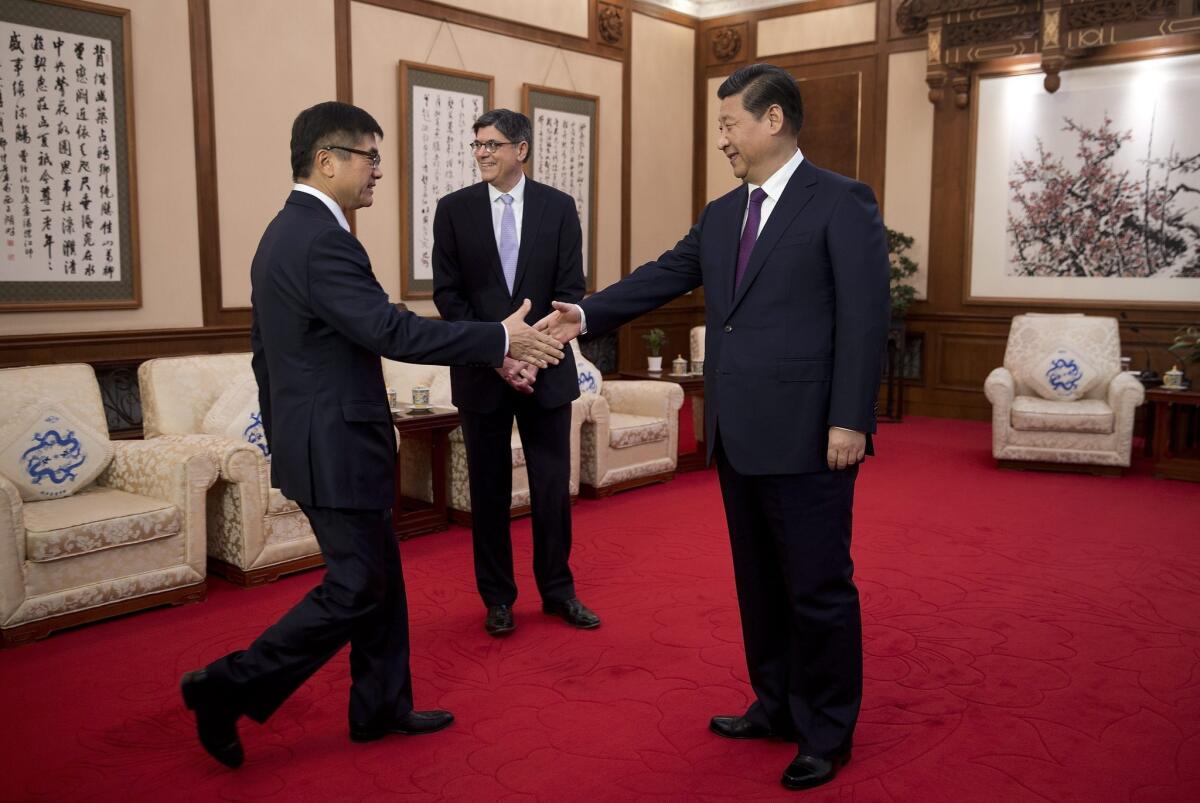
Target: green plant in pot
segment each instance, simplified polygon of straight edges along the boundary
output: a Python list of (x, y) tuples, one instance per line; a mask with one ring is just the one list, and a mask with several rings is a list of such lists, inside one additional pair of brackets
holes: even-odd
[(917, 273), (918, 267), (917, 263), (907, 256), (907, 252), (914, 242), (913, 238), (901, 232), (885, 227), (887, 237), (890, 266), (890, 291), (892, 320), (898, 321), (904, 318), (908, 309), (915, 300), (917, 290), (905, 281)]
[(667, 341), (666, 333), (660, 328), (652, 328), (643, 334), (642, 337), (646, 344), (648, 353), (648, 370), (652, 372), (660, 372), (662, 369), (662, 347)]
[(1192, 325), (1179, 329), (1172, 344), (1167, 349), (1179, 360), (1180, 366), (1185, 376), (1189, 373), (1190, 367), (1200, 363), (1200, 325)]

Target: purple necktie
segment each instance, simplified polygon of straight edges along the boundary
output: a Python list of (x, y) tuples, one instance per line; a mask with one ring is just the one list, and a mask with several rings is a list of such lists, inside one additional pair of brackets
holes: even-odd
[(755, 189), (750, 195), (749, 200), (748, 213), (739, 244), (734, 286), (735, 292), (740, 284), (744, 275), (757, 238), (759, 227), (762, 203), (768, 197), (761, 187)]

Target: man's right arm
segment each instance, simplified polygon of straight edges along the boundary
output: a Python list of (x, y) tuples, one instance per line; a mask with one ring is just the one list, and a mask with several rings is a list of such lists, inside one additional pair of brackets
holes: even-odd
[(656, 260), (645, 264), (620, 281), (576, 304), (554, 303), (555, 310), (534, 326), (562, 342), (584, 333), (591, 335), (603, 334), (700, 286), (703, 282), (699, 245), (701, 229), (708, 210), (707, 206), (700, 219), (674, 247)]
[(528, 351), (528, 356), (556, 362), (561, 353), (549, 346), (550, 338), (534, 339), (510, 326), (499, 326), (493, 322), (452, 322), (428, 320), (409, 312), (397, 311), (372, 273), (366, 252), (355, 238), (342, 230), (333, 228), (315, 238), (310, 250), (308, 288), (310, 302), (319, 316), (348, 338), (379, 355), (398, 361), (426, 364), (500, 366), (503, 362), (507, 330), (513, 351)]

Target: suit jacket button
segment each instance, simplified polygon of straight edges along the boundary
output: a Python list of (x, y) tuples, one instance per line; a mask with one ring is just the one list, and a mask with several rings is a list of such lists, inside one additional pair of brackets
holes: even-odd
[(726, 325), (724, 328), (724, 332), (726, 333), (730, 333), (734, 330), (733, 329), (731, 325)]

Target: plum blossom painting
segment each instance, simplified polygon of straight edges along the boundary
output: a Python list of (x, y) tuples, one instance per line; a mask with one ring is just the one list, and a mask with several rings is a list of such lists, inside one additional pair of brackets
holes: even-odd
[(1044, 91), (1041, 74), (982, 77), (978, 83), (968, 301), (987, 303), (1069, 303), (1083, 305), (1138, 304), (1200, 306), (1200, 89), (1200, 56), (1188, 55), (1064, 70), (1061, 89), (1053, 94)]

